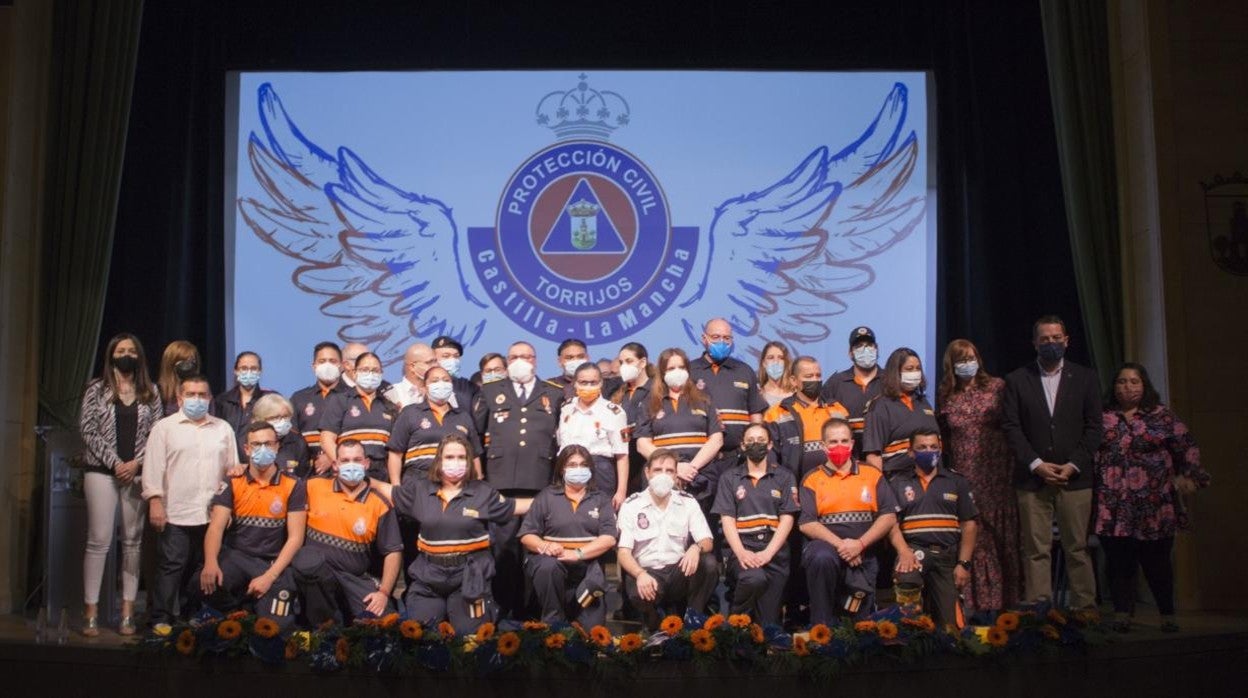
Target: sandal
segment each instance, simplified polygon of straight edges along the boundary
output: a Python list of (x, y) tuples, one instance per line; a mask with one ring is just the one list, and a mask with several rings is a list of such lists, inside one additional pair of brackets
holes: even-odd
[(100, 633), (98, 621), (98, 616), (92, 616), (84, 619), (84, 623), (80, 633), (85, 637), (97, 637)]
[(129, 636), (136, 634), (136, 625), (132, 616), (124, 616), (121, 620), (118, 629), (118, 635)]

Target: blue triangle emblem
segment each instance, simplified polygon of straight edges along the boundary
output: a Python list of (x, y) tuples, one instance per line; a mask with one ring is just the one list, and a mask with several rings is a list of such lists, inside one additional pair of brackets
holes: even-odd
[(628, 251), (622, 238), (588, 182), (582, 177), (572, 191), (541, 247), (540, 254), (622, 254)]

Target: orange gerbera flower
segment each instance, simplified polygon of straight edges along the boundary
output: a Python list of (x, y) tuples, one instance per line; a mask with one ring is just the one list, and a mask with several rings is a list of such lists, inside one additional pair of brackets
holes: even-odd
[(729, 625), (735, 628), (748, 628), (751, 623), (751, 617), (747, 614), (736, 614), (728, 616), (728, 621)]
[(854, 631), (861, 633), (876, 632), (876, 622), (869, 620), (859, 621), (854, 624)]
[(1060, 611), (1056, 609), (1050, 609), (1045, 617), (1054, 625), (1064, 625), (1068, 622), (1066, 616)]
[(757, 624), (751, 624), (749, 627), (750, 636), (752, 641), (757, 644), (762, 644), (765, 640), (765, 635), (762, 627)]
[(1074, 611), (1073, 616), (1078, 623), (1085, 625), (1099, 623), (1101, 618), (1098, 610), (1094, 609), (1081, 609)]
[(643, 640), (639, 633), (629, 633), (620, 637), (619, 647), (620, 651), (627, 654), (639, 650), (643, 644)]
[(243, 610), (238, 610), (228, 614), (226, 617), (229, 620), (240, 620), (244, 619), (248, 616), (248, 612)]
[(926, 632), (934, 632), (936, 628), (934, 620), (930, 616), (924, 615), (919, 617), (920, 623), (920, 629)]
[(384, 628), (391, 628), (398, 624), (400, 620), (400, 615), (397, 613), (390, 613), (380, 619), (380, 625)]
[(896, 638), (898, 634), (898, 628), (896, 624), (890, 621), (885, 620), (877, 623), (877, 633), (882, 639), (889, 640)]
[(497, 644), (497, 648), (499, 653), (504, 656), (513, 656), (520, 648), (521, 642), (518, 634), (514, 632), (506, 632), (499, 636)]
[(475, 634), (475, 638), (478, 643), (484, 643), (493, 638), (496, 629), (494, 624), (490, 622), (485, 622), (479, 626)]
[(1046, 624), (1041, 627), (1041, 634), (1047, 639), (1057, 641), (1060, 637), (1060, 632), (1054, 625)]
[(218, 624), (217, 629), (217, 636), (226, 640), (234, 640), (241, 636), (242, 632), (242, 625), (236, 620), (225, 620)]
[(300, 650), (300, 646), (298, 641), (292, 637), (285, 642), (284, 656), (286, 660), (292, 660), (298, 657)]
[(455, 637), (456, 633), (453, 625), (446, 621), (442, 621), (437, 626), (439, 634), (445, 640)]
[(335, 659), (341, 664), (345, 664), (349, 658), (351, 646), (348, 640), (344, 636), (337, 639), (335, 646)]
[(543, 622), (535, 621), (525, 621), (522, 626), (524, 630), (529, 631), (541, 632), (549, 629), (549, 625)]
[(409, 640), (418, 641), (423, 637), (423, 628), (420, 623), (414, 620), (405, 620), (399, 625), (401, 635)]
[(810, 628), (809, 635), (810, 641), (820, 645), (825, 644), (830, 641), (832, 637), (832, 633), (829, 627), (825, 624), (820, 623)]
[(714, 614), (706, 619), (704, 623), (703, 628), (709, 631), (712, 631), (722, 626), (725, 621), (725, 617), (721, 614)]
[(566, 636), (560, 633), (554, 633), (545, 637), (545, 646), (550, 649), (555, 650), (562, 649), (565, 645), (567, 640)]
[(683, 628), (683, 621), (679, 616), (669, 615), (663, 619), (660, 625), (660, 630), (669, 635), (674, 635), (680, 632)]
[(996, 627), (1008, 632), (1016, 630), (1020, 624), (1020, 616), (1016, 613), (1007, 611), (1000, 614), (996, 620)]
[(803, 657), (809, 655), (810, 651), (808, 645), (807, 640), (803, 637), (799, 635), (795, 635), (793, 639), (793, 650), (796, 656)]
[(988, 629), (986, 636), (986, 641), (988, 645), (998, 648), (1005, 646), (1008, 642), (1009, 636), (1007, 631), (998, 626), (995, 626)]
[(601, 647), (609, 647), (612, 643), (612, 636), (609, 630), (605, 627), (601, 625), (594, 625), (590, 631), (590, 637), (592, 642)]
[(188, 629), (184, 629), (178, 636), (175, 645), (177, 651), (182, 655), (187, 656), (191, 655), (194, 651), (196, 643), (194, 632)]
[(716, 645), (715, 638), (709, 630), (703, 629), (699, 629), (691, 632), (690, 639), (694, 647), (697, 651), (705, 653), (713, 651)]
[(267, 639), (275, 637), (279, 632), (280, 629), (277, 623), (270, 618), (262, 617), (257, 619), (254, 625), (254, 634), (260, 637)]

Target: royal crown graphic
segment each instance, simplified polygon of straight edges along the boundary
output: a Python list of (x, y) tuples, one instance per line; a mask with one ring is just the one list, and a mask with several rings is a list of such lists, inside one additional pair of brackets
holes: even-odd
[(577, 139), (607, 140), (615, 130), (629, 123), (630, 111), (628, 104), (618, 93), (611, 91), (600, 91), (589, 87), (587, 74), (581, 73), (576, 86), (569, 90), (550, 92), (539, 101), (536, 111), (536, 123), (553, 129), (559, 141)]

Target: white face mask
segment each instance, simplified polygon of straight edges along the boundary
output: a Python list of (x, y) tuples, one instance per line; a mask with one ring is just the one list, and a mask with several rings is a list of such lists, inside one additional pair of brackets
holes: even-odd
[(563, 364), (564, 375), (569, 378), (574, 378), (577, 370), (583, 364), (587, 363), (587, 359), (574, 359), (568, 361)]
[(339, 365), (329, 363), (322, 363), (316, 365), (314, 371), (318, 380), (325, 383), (331, 383), (338, 380), (341, 373)]
[(667, 497), (673, 489), (675, 484), (674, 478), (669, 474), (665, 473), (661, 473), (654, 476), (649, 479), (648, 487), (652, 494), (661, 499)]
[(875, 347), (868, 345), (861, 345), (853, 349), (853, 360), (856, 366), (864, 370), (868, 370), (876, 366), (878, 358), (878, 351)]
[(523, 359), (517, 359), (508, 364), (508, 374), (511, 380), (520, 383), (526, 383), (534, 377), (534, 365)]
[(664, 379), (667, 385), (672, 389), (677, 390), (683, 387), (687, 383), (689, 376), (688, 372), (684, 369), (676, 368), (667, 371), (664, 375)]
[(507, 377), (507, 373), (487, 372), (482, 374), (482, 384), (488, 384), (501, 380)]
[(641, 367), (637, 364), (620, 364), (619, 376), (622, 381), (626, 383), (631, 383), (638, 377), (641, 375)]
[(915, 389), (921, 384), (923, 377), (922, 371), (902, 371), (900, 374), (900, 382), (902, 387), (908, 389)]
[(283, 438), (290, 432), (292, 425), (291, 419), (286, 418), (269, 420), (270, 425), (273, 426), (279, 438)]
[(456, 377), (461, 367), (461, 359), (458, 357), (450, 357), (439, 360), (437, 363), (453, 377)]
[(357, 372), (356, 377), (357, 385), (361, 388), (367, 391), (376, 390), (382, 382), (383, 378), (381, 373), (367, 372)]
[(445, 402), (450, 398), (454, 391), (453, 384), (447, 381), (439, 381), (427, 384), (428, 395), (430, 399), (439, 402)]

